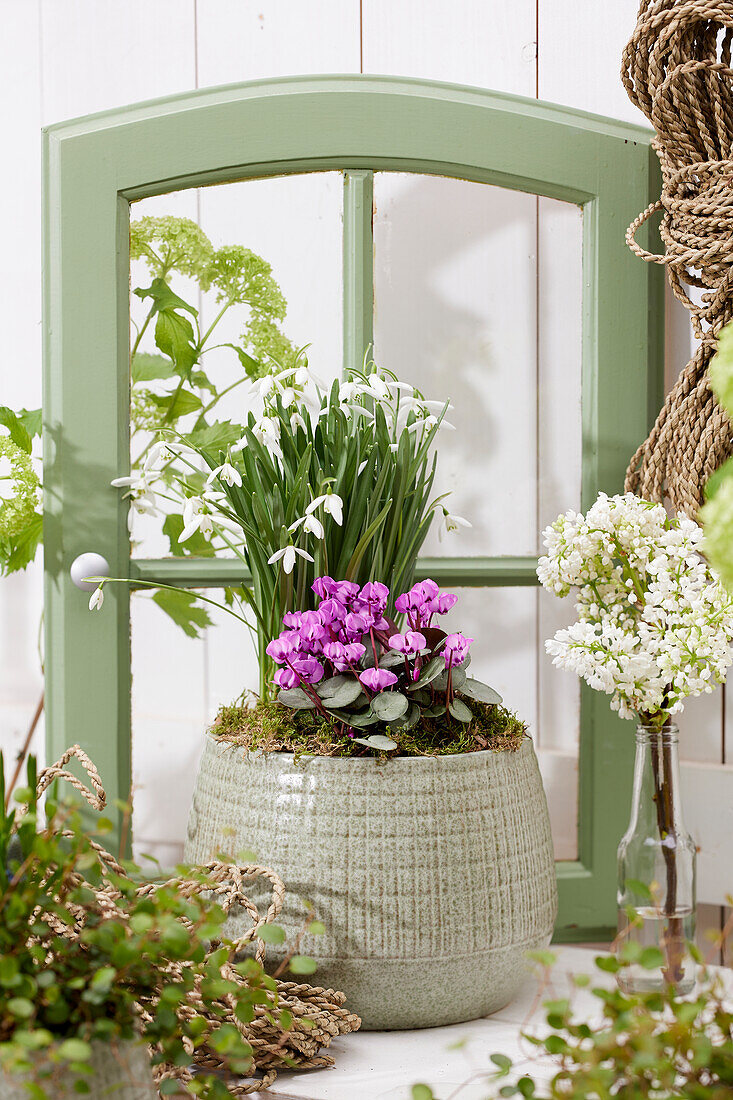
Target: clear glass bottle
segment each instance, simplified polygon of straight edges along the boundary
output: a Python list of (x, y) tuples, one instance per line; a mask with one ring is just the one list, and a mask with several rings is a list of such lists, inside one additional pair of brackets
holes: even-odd
[(678, 728), (670, 723), (663, 727), (640, 724), (637, 729), (632, 807), (629, 826), (618, 848), (618, 872), (619, 942), (636, 941), (643, 947), (655, 946), (661, 949), (665, 963), (652, 971), (636, 965), (623, 968), (618, 977), (619, 985), (625, 992), (656, 991), (672, 983), (680, 994), (691, 992), (695, 985), (696, 968), (687, 948), (687, 942), (694, 941), (696, 852), (695, 844), (684, 826), (681, 809), (678, 752)]

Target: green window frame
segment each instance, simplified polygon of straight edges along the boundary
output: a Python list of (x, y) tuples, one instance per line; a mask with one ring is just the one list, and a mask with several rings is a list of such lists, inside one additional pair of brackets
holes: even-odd
[[(659, 178), (649, 130), (558, 106), (494, 92), (399, 78), (334, 76), (265, 81), (193, 92), (53, 125), (44, 131), (44, 328), (45, 602), (47, 749), (50, 759), (78, 741), (97, 763), (112, 797), (128, 798), (131, 779), (129, 591), (114, 585), (102, 615), (91, 616), (69, 577), (70, 563), (90, 549), (106, 556), (114, 576), (195, 587), (242, 583), (241, 565), (228, 560), (131, 560), (124, 503), (106, 487), (129, 468), (129, 210), (133, 200), (172, 191), (252, 178), (337, 169), (344, 172), (344, 357), (358, 363), (372, 337), (372, 189), (375, 170), (434, 174), (496, 185), (579, 204), (583, 212), (582, 506), (587, 506), (601, 489), (619, 491), (628, 459), (647, 432), (662, 397), (663, 272), (638, 262), (625, 248), (624, 227), (658, 194)], [(615, 847), (626, 817), (633, 741), (601, 695), (581, 692), (578, 860), (558, 863), (560, 902), (557, 938), (570, 941), (606, 934), (615, 922)], [(535, 585), (533, 557), (423, 558), (419, 574), (462, 587)]]

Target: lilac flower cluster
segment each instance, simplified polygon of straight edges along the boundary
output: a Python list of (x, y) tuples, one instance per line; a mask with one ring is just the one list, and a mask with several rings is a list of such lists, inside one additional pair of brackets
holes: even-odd
[[(430, 648), (425, 632), (432, 630), (435, 616), (445, 614), (458, 601), (455, 594), (442, 592), (433, 580), (421, 581), (395, 600), (396, 610), (407, 617), (408, 627), (403, 634), (386, 614), (390, 592), (384, 583), (370, 581), (361, 587), (353, 582), (322, 576), (311, 587), (320, 601), (316, 610), (289, 612), (283, 616), (284, 631), (267, 646), (266, 653), (280, 666), (275, 674), (275, 684), (284, 689), (311, 686), (337, 674), (352, 673), (369, 693), (379, 693), (397, 684), (399, 676), (389, 668), (379, 667), (380, 660), (389, 651), (404, 657), (406, 672), (412, 682), (418, 681), (424, 657)], [(460, 665), (466, 658), (472, 640), (459, 633), (446, 635), (440, 630), (440, 651), (447, 669)], [(372, 667), (363, 668), (368, 648), (373, 659)]]

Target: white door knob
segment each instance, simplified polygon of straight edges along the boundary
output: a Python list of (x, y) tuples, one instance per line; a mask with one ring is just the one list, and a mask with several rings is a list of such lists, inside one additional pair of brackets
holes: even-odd
[(86, 579), (92, 577), (110, 577), (110, 565), (102, 555), (92, 552), (87, 552), (76, 557), (70, 566), (70, 576), (74, 585), (81, 590), (91, 592), (98, 587), (98, 581)]

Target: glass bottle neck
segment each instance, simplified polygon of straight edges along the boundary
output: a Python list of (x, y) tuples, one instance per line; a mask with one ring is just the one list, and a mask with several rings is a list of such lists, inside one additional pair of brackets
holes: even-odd
[(641, 829), (649, 834), (680, 833), (684, 832), (679, 791), (678, 728), (674, 725), (659, 727), (640, 724), (636, 732), (636, 750), (632, 807), (630, 830)]

